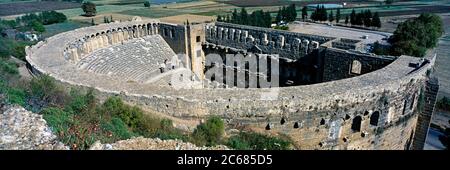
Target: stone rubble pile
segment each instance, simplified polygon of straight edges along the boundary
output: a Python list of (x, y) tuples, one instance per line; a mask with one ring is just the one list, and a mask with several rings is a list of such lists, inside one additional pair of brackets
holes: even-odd
[(0, 150), (68, 150), (69, 148), (57, 140), (56, 134), (55, 136), (41, 115), (30, 112), (21, 107), (17, 106), (12, 106), (8, 108), (5, 108), (3, 113), (0, 114)]
[(230, 150), (226, 146), (220, 145), (212, 147), (199, 147), (191, 143), (184, 142), (180, 140), (162, 140), (158, 138), (153, 139), (153, 138), (136, 137), (136, 138), (127, 139), (127, 140), (118, 141), (112, 144), (102, 144), (98, 141), (91, 146), (90, 150)]

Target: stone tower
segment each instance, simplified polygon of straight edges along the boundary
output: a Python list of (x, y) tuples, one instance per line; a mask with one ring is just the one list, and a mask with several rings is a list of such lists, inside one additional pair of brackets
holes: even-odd
[(202, 45), (205, 41), (205, 32), (204, 25), (202, 24), (197, 24), (193, 25), (188, 23), (186, 27), (187, 41), (186, 45), (187, 47), (187, 55), (189, 56), (190, 66), (192, 70), (192, 72), (196, 75), (202, 80), (204, 79), (205, 56), (205, 55), (202, 49)]

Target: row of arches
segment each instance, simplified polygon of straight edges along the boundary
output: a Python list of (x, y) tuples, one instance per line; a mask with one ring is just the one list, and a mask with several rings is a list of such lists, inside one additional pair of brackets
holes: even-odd
[(83, 56), (88, 54), (92, 52), (97, 49), (102, 48), (119, 43), (122, 43), (131, 39), (138, 38), (149, 35), (159, 34), (159, 23), (149, 23), (147, 24), (136, 25), (125, 27), (119, 27), (111, 29), (104, 31), (98, 32), (94, 34), (87, 35), (73, 43), (69, 44), (64, 51), (63, 54), (65, 58), (70, 60), (77, 61), (83, 57)]
[(213, 40), (228, 40), (240, 43), (254, 43), (257, 45), (268, 46), (272, 48), (277, 48), (289, 50), (296, 52), (310, 53), (313, 49), (319, 49), (320, 42), (308, 39), (300, 39), (300, 37), (292, 39), (289, 45), (287, 42), (287, 38), (283, 35), (279, 34), (273, 35), (263, 32), (259, 34), (259, 38), (255, 38), (254, 35), (250, 35), (248, 30), (243, 30), (232, 28), (221, 27), (215, 26), (206, 27), (206, 34), (208, 39)]
[[(354, 132), (360, 132), (361, 130), (361, 124), (363, 119), (361, 115), (357, 115), (359, 116), (355, 116), (352, 120), (351, 126), (351, 130)], [(380, 117), (380, 113), (379, 111), (375, 111), (370, 115), (369, 120), (369, 124), (372, 126), (378, 126), (379, 124)], [(293, 123), (293, 128), (296, 129), (301, 127), (303, 123), (298, 121), (297, 121)], [(280, 125), (284, 125), (287, 121), (285, 117), (282, 117), (280, 121)], [(274, 124), (268, 123), (265, 128), (267, 130), (271, 130)], [(322, 118), (319, 123), (319, 126), (321, 126), (326, 124), (326, 120), (323, 118)], [(350, 116), (347, 114), (344, 118), (344, 120), (346, 120), (350, 119)], [(364, 115), (368, 115), (370, 113), (366, 111)]]

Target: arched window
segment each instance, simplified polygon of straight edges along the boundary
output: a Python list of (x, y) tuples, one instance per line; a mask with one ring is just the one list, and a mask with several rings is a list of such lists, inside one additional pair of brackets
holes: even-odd
[(378, 125), (379, 117), (379, 113), (380, 112), (376, 111), (371, 115), (370, 120), (370, 125), (377, 126)]
[(297, 122), (295, 122), (293, 128), (296, 128), (294, 129), (299, 128), (299, 123)]
[(354, 132), (360, 132), (361, 128), (361, 123), (362, 119), (361, 116), (356, 116), (353, 120), (351, 128)]
[(271, 126), (270, 123), (268, 123), (265, 128), (265, 130), (271, 130)]
[(351, 66), (351, 68), (350, 73), (353, 74), (361, 74), (361, 69), (362, 65), (360, 61), (356, 60), (353, 60)]
[(324, 125), (325, 123), (325, 119), (322, 118), (320, 122), (320, 125)]
[(280, 124), (283, 125), (286, 121), (284, 117), (280, 120)]

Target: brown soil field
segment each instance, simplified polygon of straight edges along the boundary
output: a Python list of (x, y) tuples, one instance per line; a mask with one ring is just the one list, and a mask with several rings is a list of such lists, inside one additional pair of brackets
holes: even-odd
[(288, 5), (294, 3), (297, 5), (301, 5), (301, 6), (309, 4), (324, 3), (340, 3), (345, 2), (349, 4), (354, 3), (362, 3), (367, 4), (374, 3), (378, 3), (380, 2), (357, 0), (324, 0), (316, 1), (312, 0), (300, 1), (296, 1), (276, 0), (231, 0), (227, 1), (219, 1), (221, 2), (241, 7), (245, 7), (264, 6), (277, 6)]
[(184, 14), (186, 15), (180, 15), (167, 17), (159, 18), (160, 21), (165, 22), (180, 24), (184, 24), (188, 19), (190, 23), (202, 23), (211, 21), (215, 20), (215, 17), (210, 16), (206, 16), (189, 14)]
[(38, 2), (20, 2), (14, 3), (0, 4), (0, 16), (16, 15), (19, 14), (37, 12), (53, 10), (67, 9), (76, 8), (80, 8), (80, 3), (67, 2), (51, 1), (40, 1)]

